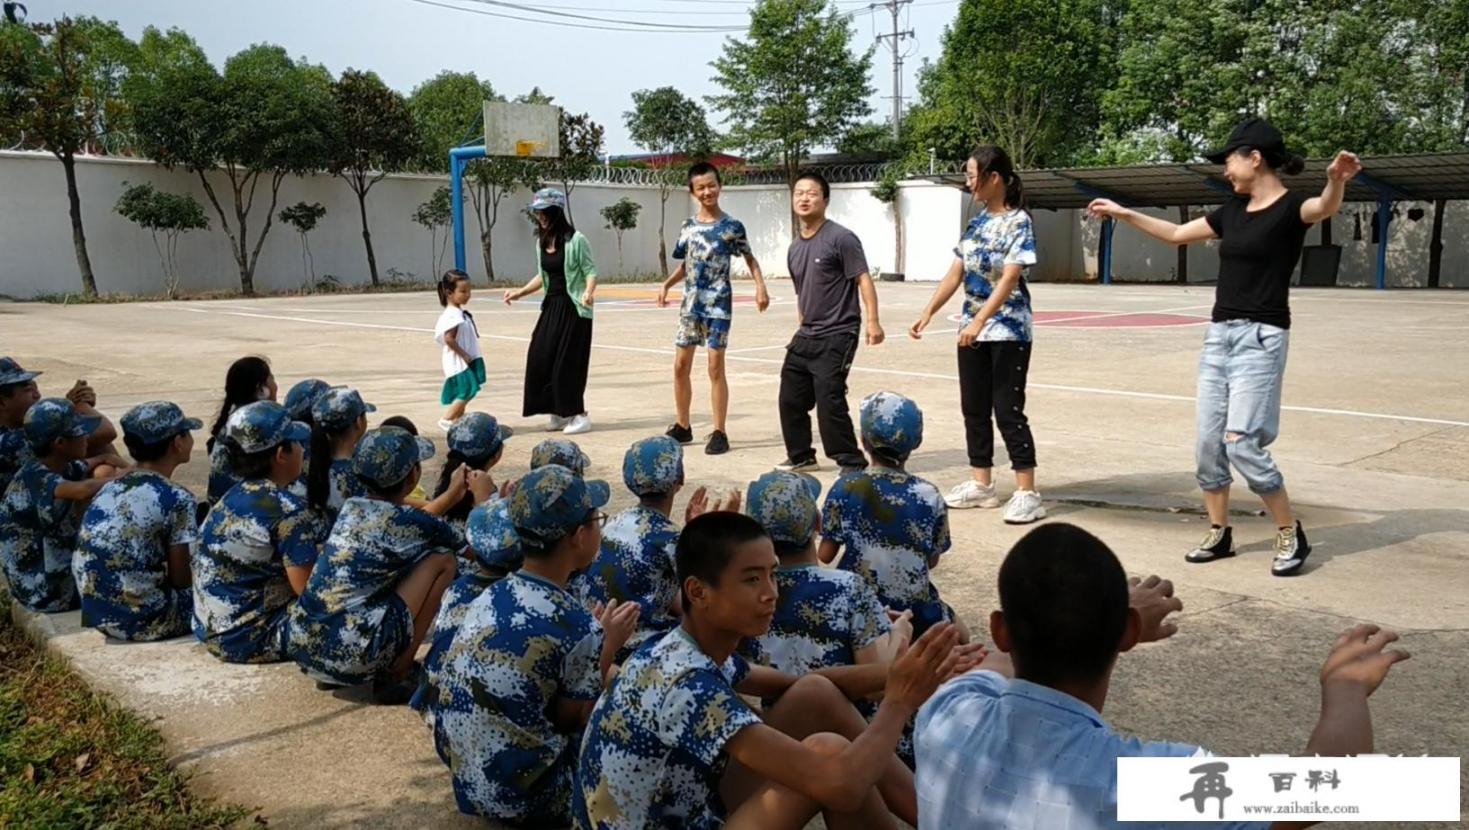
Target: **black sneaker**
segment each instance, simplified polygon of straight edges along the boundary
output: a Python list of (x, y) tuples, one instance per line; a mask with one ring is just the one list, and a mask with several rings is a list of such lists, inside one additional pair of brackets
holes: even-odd
[(1232, 538), (1232, 528), (1227, 526), (1222, 528), (1211, 528), (1197, 547), (1186, 554), (1186, 561), (1192, 563), (1203, 563), (1234, 556), (1236, 552)]
[(1299, 572), (1311, 550), (1301, 524), (1298, 520), (1293, 529), (1283, 529), (1278, 531), (1275, 546), (1275, 558), (1272, 564), (1272, 574), (1276, 576), (1289, 576)]
[(388, 706), (397, 706), (406, 705), (411, 700), (419, 685), (422, 677), (421, 667), (417, 667), (401, 680), (394, 680), (384, 675), (373, 679), (371, 687), (371, 697), (374, 704)]
[(865, 463), (861, 465), (840, 465), (840, 475), (848, 475), (862, 472), (868, 467)]
[(816, 459), (813, 457), (801, 460), (795, 460), (788, 458), (776, 465), (775, 470), (780, 471), (801, 473), (814, 471), (819, 469), (819, 465)]
[(345, 685), (329, 681), (316, 680), (315, 684), (315, 688), (319, 691), (331, 692), (337, 690), (345, 688)]
[(705, 450), (705, 453), (709, 455), (719, 455), (729, 452), (730, 446), (726, 433), (716, 429), (709, 437)]
[(693, 442), (694, 438), (692, 431), (691, 426), (682, 426), (676, 423), (669, 427), (665, 434), (668, 437), (672, 438), (680, 444), (689, 444)]

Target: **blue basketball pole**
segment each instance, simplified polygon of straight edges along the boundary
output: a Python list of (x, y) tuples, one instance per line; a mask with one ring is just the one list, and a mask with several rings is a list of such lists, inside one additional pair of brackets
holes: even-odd
[(462, 179), (464, 170), (469, 161), (486, 156), (484, 145), (454, 147), (449, 154), (453, 244), (456, 269), (467, 272), (465, 247), (463, 195)]

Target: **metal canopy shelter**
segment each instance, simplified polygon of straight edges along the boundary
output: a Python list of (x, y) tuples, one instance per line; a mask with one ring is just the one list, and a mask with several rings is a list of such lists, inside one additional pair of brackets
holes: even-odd
[[(1083, 209), (1093, 198), (1109, 198), (1131, 208), (1205, 205), (1220, 204), (1234, 192), (1222, 175), (1222, 166), (1205, 163), (1147, 165), (1021, 171), (1028, 207), (1047, 209)], [(1469, 200), (1469, 153), (1449, 153), (1363, 157), (1364, 170), (1348, 184), (1345, 199), (1352, 202), (1376, 202), (1379, 245), (1376, 266), (1376, 288), (1385, 289), (1388, 227), (1395, 201)], [(1289, 188), (1313, 192), (1324, 188), (1329, 159), (1312, 159), (1300, 175), (1282, 177)], [(1111, 283), (1111, 256), (1114, 221), (1105, 219), (1100, 267), (1102, 283)], [(962, 174), (945, 174), (931, 178), (963, 187)], [(1442, 215), (1435, 215), (1434, 245), (1441, 244)]]

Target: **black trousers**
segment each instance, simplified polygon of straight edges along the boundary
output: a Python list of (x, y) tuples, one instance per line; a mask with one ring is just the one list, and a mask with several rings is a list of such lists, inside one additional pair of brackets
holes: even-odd
[(1032, 348), (1031, 342), (978, 342), (974, 347), (958, 347), (958, 371), (962, 411), (970, 466), (983, 469), (993, 467), (994, 439), (991, 417), (997, 423), (1013, 468), (1017, 470), (1029, 470), (1037, 466), (1034, 441), (1025, 412), (1026, 381)]
[(810, 411), (815, 407), (822, 445), (826, 455), (842, 467), (865, 467), (866, 461), (856, 437), (847, 402), (847, 380), (858, 345), (858, 334), (854, 332), (814, 338), (797, 334), (788, 345), (780, 376), (779, 409), (783, 437), (789, 460), (800, 462), (817, 458), (812, 443)]

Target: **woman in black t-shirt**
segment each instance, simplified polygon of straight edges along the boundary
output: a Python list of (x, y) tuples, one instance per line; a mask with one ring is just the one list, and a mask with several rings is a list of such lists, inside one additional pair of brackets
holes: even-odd
[(1261, 497), (1278, 527), (1272, 573), (1282, 576), (1298, 573), (1311, 549), (1299, 521), (1295, 519), (1282, 477), (1267, 449), (1277, 436), (1290, 324), (1288, 290), (1309, 226), (1337, 214), (1348, 182), (1362, 167), (1354, 154), (1340, 151), (1327, 169), (1327, 183), (1319, 196), (1309, 197), (1288, 191), (1279, 176), (1300, 174), (1305, 162), (1286, 150), (1281, 133), (1265, 120), (1251, 118), (1237, 127), (1224, 147), (1207, 158), (1223, 166), (1236, 195), (1207, 216), (1181, 225), (1134, 211), (1103, 198), (1088, 206), (1093, 217), (1119, 219), (1162, 241), (1177, 245), (1219, 239), (1220, 267), (1213, 314), (1200, 359), (1197, 398), (1197, 475), (1211, 524), (1210, 532), (1185, 558), (1191, 562), (1205, 562), (1235, 554), (1228, 518), (1231, 465), (1244, 477), (1251, 490)]

